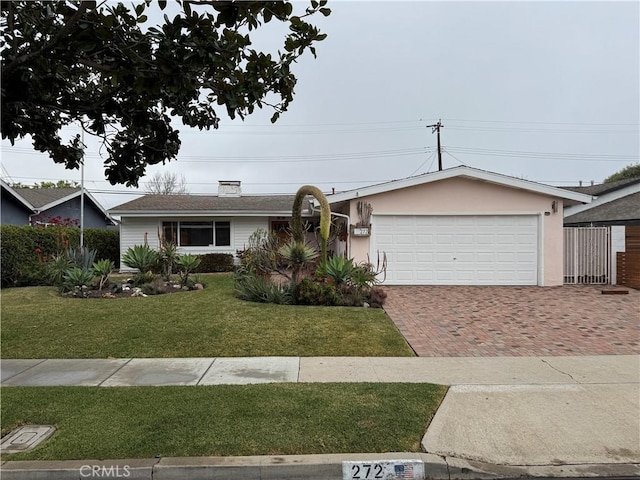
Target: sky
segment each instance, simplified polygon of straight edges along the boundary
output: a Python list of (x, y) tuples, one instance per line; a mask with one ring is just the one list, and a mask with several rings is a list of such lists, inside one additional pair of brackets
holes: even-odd
[[(437, 170), (436, 136), (431, 126), (441, 120), (442, 167), (468, 166), (556, 186), (599, 182), (612, 173), (640, 159), (640, 2), (625, 2), (464, 2), (328, 1), (333, 14), (311, 19), (328, 37), (317, 45), (317, 59), (305, 54), (293, 68), (298, 80), (294, 101), (274, 126), (269, 121), (272, 111), (258, 111), (244, 121), (223, 118), (219, 130), (206, 132), (180, 126), (182, 145), (177, 161), (149, 167), (138, 189), (110, 185), (105, 179), (99, 143), (86, 137), (85, 186), (106, 209), (143, 195), (146, 182), (156, 172), (170, 171), (185, 177), (188, 191), (195, 194), (217, 194), (218, 180), (240, 180), (244, 194), (293, 193), (303, 184), (313, 184), (326, 192), (346, 190)], [(13, 145), (1, 141), (2, 177), (11, 182), (80, 181), (80, 172), (55, 165), (46, 155), (34, 152), (28, 138)], [(255, 48), (276, 51), (284, 32), (273, 27), (252, 37)], [(295, 9), (304, 9), (307, 3), (295, 2)]]

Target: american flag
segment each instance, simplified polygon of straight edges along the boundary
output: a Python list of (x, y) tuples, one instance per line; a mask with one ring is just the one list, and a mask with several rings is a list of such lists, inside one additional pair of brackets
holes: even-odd
[(413, 465), (395, 465), (394, 468), (395, 478), (402, 479), (414, 479), (414, 469)]

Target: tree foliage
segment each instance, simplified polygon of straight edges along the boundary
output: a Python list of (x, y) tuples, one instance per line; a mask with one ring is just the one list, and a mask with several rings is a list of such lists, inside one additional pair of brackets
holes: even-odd
[(611, 175), (604, 180), (604, 183), (611, 183), (616, 181), (634, 178), (640, 177), (640, 163), (637, 163), (626, 166), (617, 172)]
[(166, 171), (163, 173), (158, 172), (151, 177), (146, 186), (146, 192), (150, 194), (167, 195), (183, 195), (189, 193), (184, 175)]
[(42, 189), (65, 188), (79, 188), (80, 184), (76, 181), (62, 180), (58, 180), (57, 182), (45, 181), (37, 182), (31, 185), (25, 185), (19, 182), (12, 183), (9, 185), (13, 188), (21, 188)]
[[(296, 78), (290, 68), (307, 49), (315, 56), (314, 44), (327, 37), (305, 19), (314, 14), (330, 15), (325, 0), (311, 0), (311, 6), (296, 15), (291, 2), (178, 0), (179, 13), (171, 18), (165, 13), (162, 25), (150, 25), (147, 13), (153, 2), (148, 1), (128, 7), (121, 3), (58, 0), (50, 2), (14, 1), (0, 3), (2, 37), (0, 44), (2, 74), (1, 83), (1, 136), (12, 141), (30, 135), (36, 150), (49, 153), (54, 162), (64, 164), (69, 168), (78, 168), (83, 158), (83, 146), (79, 134), (67, 141), (60, 137), (62, 126), (79, 123), (85, 131), (100, 137), (106, 152), (105, 175), (111, 183), (137, 186), (148, 164), (157, 164), (176, 158), (180, 145), (179, 133), (171, 124), (171, 116), (177, 117), (187, 126), (202, 129), (218, 128), (220, 118), (215, 108), (224, 108), (230, 118), (243, 117), (266, 105), (274, 110), (272, 122), (287, 108), (293, 97)], [(250, 34), (274, 19), (288, 26), (282, 50), (273, 55), (253, 48)], [(167, 1), (160, 0), (156, 4), (164, 11)]]

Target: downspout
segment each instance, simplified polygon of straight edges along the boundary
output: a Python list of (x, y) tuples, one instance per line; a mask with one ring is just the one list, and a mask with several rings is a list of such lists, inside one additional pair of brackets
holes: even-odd
[[(331, 216), (336, 216), (341, 218), (345, 218), (347, 221), (348, 247), (347, 254), (347, 258), (351, 258), (349, 256), (351, 253), (351, 236), (348, 231), (351, 224), (349, 215), (339, 213), (331, 211)], [(311, 205), (312, 205), (311, 211), (316, 213), (320, 213), (320, 209), (319, 211), (316, 206), (313, 202)]]

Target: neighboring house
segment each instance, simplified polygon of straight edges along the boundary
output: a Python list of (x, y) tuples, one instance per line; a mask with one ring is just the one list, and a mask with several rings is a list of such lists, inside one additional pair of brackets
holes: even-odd
[[(3, 225), (49, 225), (53, 224), (80, 225), (81, 188), (41, 188), (37, 189), (25, 188), (13, 188), (1, 180), (1, 220)], [(84, 197), (84, 228), (105, 228), (115, 226), (115, 222), (89, 192), (85, 188)]]
[(571, 206), (564, 210), (564, 226), (569, 227), (610, 227), (611, 275), (611, 282), (640, 288), (640, 177), (614, 182), (594, 185), (565, 188), (595, 196), (590, 204)]
[[(386, 284), (531, 285), (561, 285), (563, 281), (563, 209), (565, 205), (590, 202), (592, 196), (468, 167), (449, 169), (327, 196), (335, 216), (333, 221), (346, 223), (349, 234), (346, 244), (348, 254), (358, 262), (375, 261), (379, 251), (387, 256)], [(114, 208), (109, 213), (121, 216), (121, 254), (131, 246), (145, 242), (157, 248), (159, 235), (177, 239), (181, 250), (194, 253), (221, 252), (233, 253), (246, 246), (249, 236), (258, 228), (277, 230), (289, 221), (294, 196), (242, 196), (239, 182), (221, 182), (218, 196), (175, 195), (171, 196), (149, 195)], [(359, 227), (358, 205), (362, 201), (372, 206), (369, 232)], [(304, 214), (318, 216), (319, 211), (307, 209)]]
[(590, 204), (572, 206), (564, 210), (564, 226), (600, 226), (623, 225), (640, 225), (640, 177), (609, 183), (575, 187), (564, 187), (564, 188), (596, 197)]

